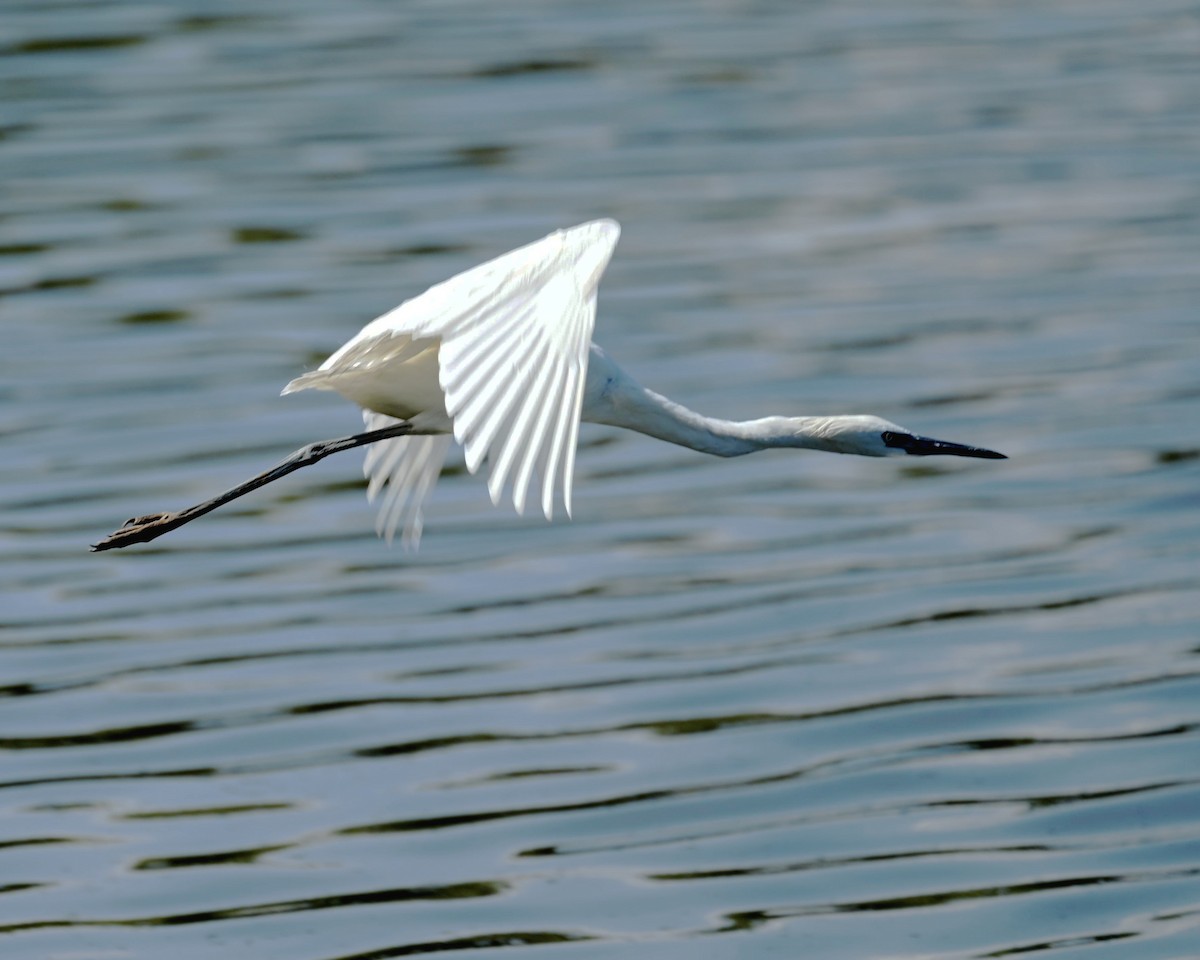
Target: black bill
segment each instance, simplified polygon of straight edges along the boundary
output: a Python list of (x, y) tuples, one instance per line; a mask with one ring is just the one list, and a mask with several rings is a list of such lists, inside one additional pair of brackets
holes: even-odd
[(991, 459), (1008, 459), (1005, 455), (998, 452), (982, 448), (903, 433), (887, 431), (881, 435), (886, 446), (902, 450), (911, 455), (923, 456), (934, 455), (947, 455)]

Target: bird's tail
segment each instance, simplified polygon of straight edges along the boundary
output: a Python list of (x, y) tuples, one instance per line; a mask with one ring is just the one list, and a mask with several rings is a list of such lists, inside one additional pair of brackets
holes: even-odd
[(314, 370), (306, 373), (290, 381), (281, 391), (281, 395), (286, 395), (306, 389), (318, 389), (331, 390), (335, 389), (332, 382), (333, 378), (328, 371), (320, 370)]

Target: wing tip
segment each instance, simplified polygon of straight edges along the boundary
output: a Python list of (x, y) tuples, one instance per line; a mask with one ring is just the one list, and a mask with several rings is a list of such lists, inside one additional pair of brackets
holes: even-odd
[(581, 225), (581, 229), (587, 229), (595, 234), (595, 239), (605, 241), (611, 246), (615, 246), (621, 234), (621, 225), (613, 218), (599, 218)]
[(613, 218), (601, 218), (582, 223), (561, 231), (562, 237), (580, 241), (583, 247), (598, 247), (604, 250), (603, 263), (606, 265), (618, 242), (622, 231), (620, 224)]

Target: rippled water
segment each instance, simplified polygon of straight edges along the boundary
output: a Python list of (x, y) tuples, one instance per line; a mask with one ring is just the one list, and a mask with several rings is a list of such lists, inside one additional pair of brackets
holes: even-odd
[[(3, 5), (0, 150), (0, 436), (0, 953), (5, 958), (234, 957), (360, 960), (506, 947), (504, 957), (987, 957), (1188, 958), (1200, 955), (1200, 492), (1198, 297), (1200, 293), (1200, 15), (1194, 3), (606, 3), (12, 3)], [(356, 453), (330, 459), (148, 546), (93, 556), (86, 547), (130, 516), (202, 500), (307, 442), (357, 430), (358, 412), (328, 394), (277, 398), (280, 387), (394, 302), (485, 257), (595, 215), (618, 217), (626, 230), (603, 289), (597, 339), (643, 381), (705, 412), (736, 415), (872, 411), (930, 434), (1005, 450), (1010, 462), (876, 461), (783, 451), (725, 462), (604, 428), (583, 431), (574, 522), (549, 525), (491, 508), (482, 484), (455, 465), (440, 485), (417, 556), (375, 540)]]

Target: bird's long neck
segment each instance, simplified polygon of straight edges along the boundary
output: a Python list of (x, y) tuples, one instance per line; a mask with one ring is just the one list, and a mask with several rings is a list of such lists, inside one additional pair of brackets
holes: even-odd
[(779, 446), (807, 446), (786, 424), (783, 417), (770, 417), (747, 421), (737, 421), (705, 416), (643, 387), (639, 422), (624, 424), (628, 427), (666, 441), (718, 456), (731, 457)]
[(584, 403), (583, 419), (633, 430), (672, 443), (718, 456), (733, 457), (772, 447), (804, 447), (829, 450), (836, 449), (822, 437), (821, 425), (825, 418), (796, 418), (770, 417), (747, 421), (733, 421), (705, 416), (641, 386), (605, 356), (593, 353)]

